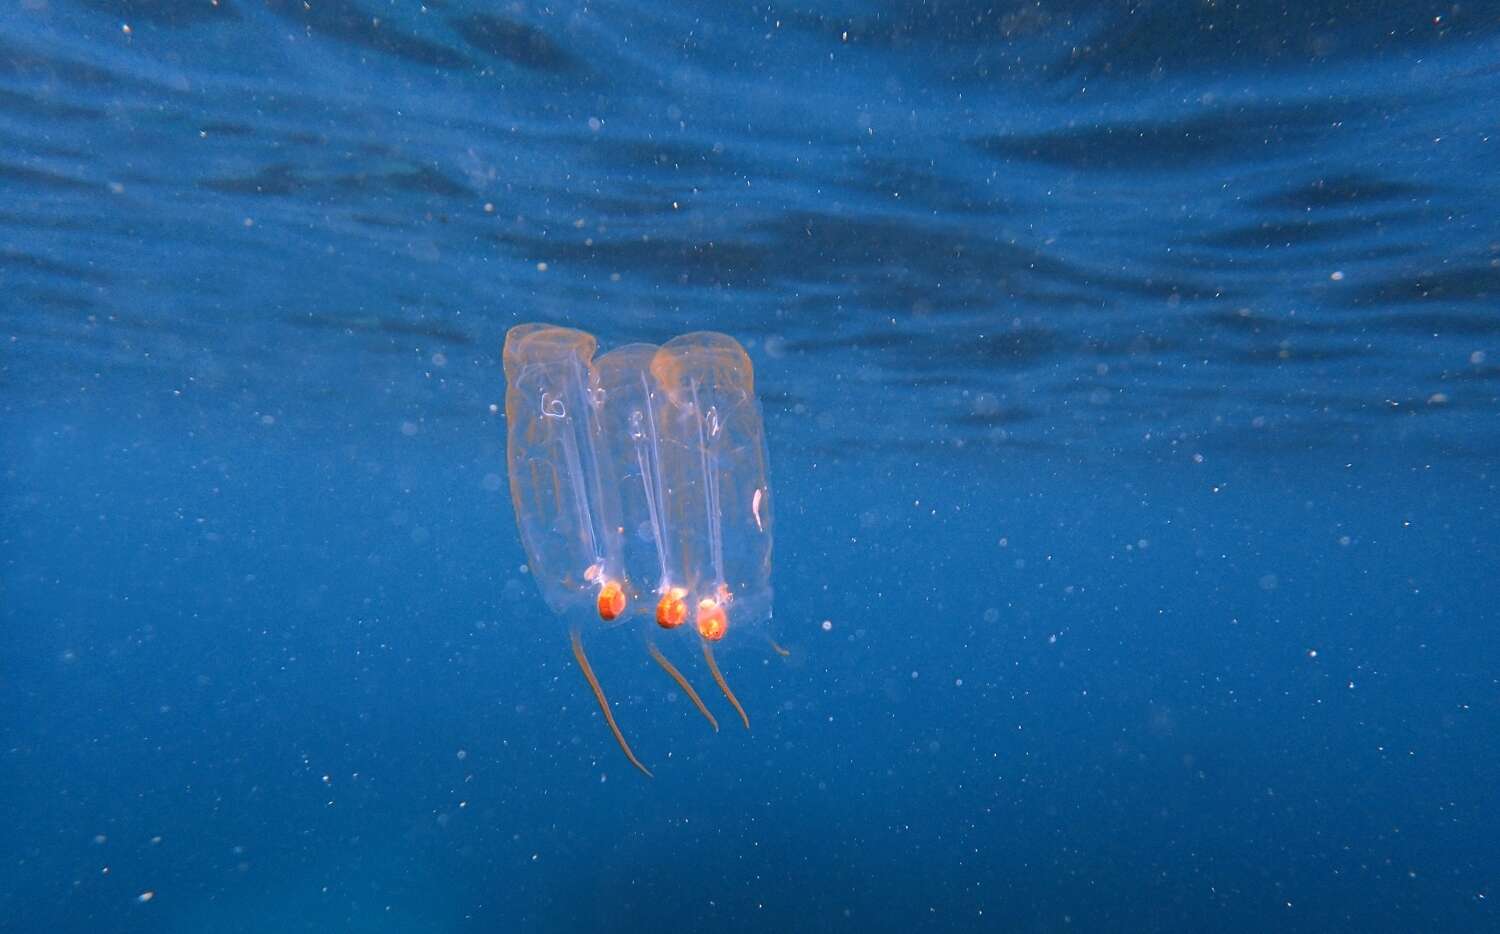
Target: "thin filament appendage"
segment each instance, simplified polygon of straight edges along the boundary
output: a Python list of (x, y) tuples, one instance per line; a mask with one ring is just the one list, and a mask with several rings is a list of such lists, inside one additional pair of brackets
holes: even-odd
[(704, 717), (708, 720), (715, 732), (720, 729), (716, 719), (708, 709), (696, 691), (686, 679), (684, 675), (661, 653), (654, 643), (648, 643), (648, 648), (652, 657), (686, 694)]
[(710, 644), (706, 640), (702, 644), (704, 656), (710, 670), (716, 682), (728, 700), (741, 717), (745, 727), (748, 731), (749, 727), (748, 716), (734, 694), (729, 687), (716, 663)]
[(635, 767), (648, 777), (655, 777), (636, 757), (617, 725), (602, 689), (586, 657), (578, 632), (575, 629), (572, 633), (572, 647), (575, 658), (580, 666), (595, 696), (597, 702), (615, 739), (626, 756)]

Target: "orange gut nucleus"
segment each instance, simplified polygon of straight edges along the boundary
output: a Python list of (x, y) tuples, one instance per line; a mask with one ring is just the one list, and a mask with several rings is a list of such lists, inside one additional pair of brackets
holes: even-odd
[(681, 588), (673, 588), (663, 595), (657, 605), (656, 612), (656, 620), (659, 626), (666, 629), (674, 629), (686, 621), (687, 615), (687, 608), (683, 599), (684, 593)]
[(718, 641), (722, 639), (727, 629), (727, 619), (723, 606), (711, 599), (705, 598), (699, 602), (697, 613), (697, 628), (703, 639), (710, 641)]
[(618, 582), (612, 581), (607, 581), (600, 590), (597, 601), (597, 608), (600, 618), (607, 622), (616, 619), (624, 610), (627, 602), (625, 593)]

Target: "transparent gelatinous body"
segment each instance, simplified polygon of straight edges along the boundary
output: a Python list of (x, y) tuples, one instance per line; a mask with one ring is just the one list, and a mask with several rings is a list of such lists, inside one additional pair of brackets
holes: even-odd
[(574, 653), (619, 744), (633, 764), (648, 774), (621, 734), (585, 654), (580, 631), (627, 617), (642, 621), (651, 655), (684, 691), (716, 730), (717, 722), (684, 675), (650, 642), (652, 633), (670, 630), (693, 635), (717, 684), (748, 727), (749, 720), (718, 667), (711, 647), (731, 634), (758, 628), (772, 615), (771, 561), (773, 530), (765, 441), (751, 362), (741, 345), (726, 335), (704, 332), (685, 335), (663, 345), (629, 344), (595, 359), (596, 340), (582, 331), (540, 325), (520, 325), (508, 333), (504, 353), (510, 485), (519, 530), (533, 575), (550, 609), (571, 619)]
[(598, 605), (599, 591), (612, 581), (624, 588), (627, 615), (653, 615), (663, 594), (679, 589), (693, 623), (706, 602), (723, 610), (728, 631), (771, 618), (772, 513), (762, 419), (754, 388), (753, 366), (742, 347), (726, 335), (704, 332), (681, 336), (661, 346), (631, 343), (594, 359), (596, 340), (580, 330), (522, 324), (508, 334), (504, 355), (507, 378), (508, 456), (512, 497), (523, 544), (544, 599), (555, 612)]
[(659, 347), (647, 344), (630, 344), (608, 352), (596, 361), (596, 375), (603, 394), (603, 419), (611, 428), (605, 439), (615, 471), (611, 478), (615, 484), (620, 505), (620, 525), (624, 542), (625, 574), (633, 593), (632, 610), (638, 617), (652, 614), (657, 597), (672, 579), (676, 553), (673, 531), (665, 525), (667, 495), (660, 469), (661, 432), (659, 407), (661, 396), (649, 369)]
[(503, 355), (507, 381), (508, 463), (512, 498), (518, 526), (530, 567), (549, 609), (556, 613), (596, 604), (604, 584), (622, 579), (624, 558), (618, 515), (618, 492), (606, 437), (609, 430), (601, 419), (601, 395), (592, 363), (596, 340), (582, 331), (538, 325), (521, 325), (509, 332)]
[(703, 332), (680, 336), (659, 348), (650, 367), (662, 396), (658, 414), (662, 437), (660, 469), (667, 494), (663, 525), (673, 544), (674, 583), (688, 591), (690, 608), (702, 636), (716, 642), (729, 631), (768, 620), (772, 612), (771, 564), (772, 516), (764, 435), (751, 362), (740, 344), (723, 334)]

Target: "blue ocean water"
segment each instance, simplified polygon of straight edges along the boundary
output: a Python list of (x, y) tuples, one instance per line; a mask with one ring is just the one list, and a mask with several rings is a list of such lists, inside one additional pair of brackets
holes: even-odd
[[(1500, 4), (1147, 2), (483, 3), (476, 0), (19, 0), (0, 11), (0, 932), (532, 931), (1469, 931), (1500, 930), (1500, 578), (1500, 66)], [(590, 648), (619, 720), (656, 778), (636, 775), (615, 746), (524, 563), (506, 488), (501, 340), (521, 321), (566, 323), (614, 344), (722, 329), (749, 348), (763, 400), (777, 510), (775, 627), (788, 659), (749, 645), (722, 658), (753, 727), (712, 733), (631, 638)]]

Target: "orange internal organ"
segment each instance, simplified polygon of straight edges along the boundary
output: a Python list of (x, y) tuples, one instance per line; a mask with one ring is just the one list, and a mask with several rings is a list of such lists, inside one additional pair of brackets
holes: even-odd
[(600, 590), (597, 600), (597, 608), (600, 618), (606, 622), (614, 620), (624, 611), (627, 601), (625, 593), (619, 583), (615, 581), (607, 581)]
[(685, 592), (680, 588), (673, 588), (663, 595), (658, 603), (656, 610), (656, 620), (659, 626), (666, 629), (676, 628), (687, 620), (687, 608), (683, 599)]
[(699, 633), (706, 641), (720, 641), (727, 630), (727, 618), (723, 607), (713, 599), (706, 598), (700, 601), (697, 611), (697, 626)]

